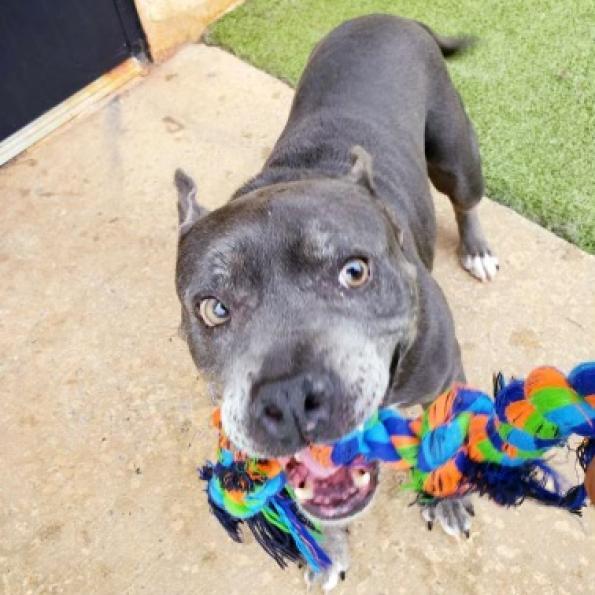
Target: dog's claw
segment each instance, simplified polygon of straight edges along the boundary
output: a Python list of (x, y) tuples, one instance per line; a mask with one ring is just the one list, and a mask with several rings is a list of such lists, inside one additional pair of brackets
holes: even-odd
[(341, 581), (344, 581), (346, 578), (346, 573), (345, 571), (341, 571), (339, 574), (339, 577)]
[(471, 517), (475, 517), (475, 512), (473, 504), (470, 499), (465, 499), (467, 500), (463, 500), (463, 505), (466, 511)]
[(433, 521), (427, 521), (426, 525), (428, 530), (428, 531), (432, 531), (433, 527)]

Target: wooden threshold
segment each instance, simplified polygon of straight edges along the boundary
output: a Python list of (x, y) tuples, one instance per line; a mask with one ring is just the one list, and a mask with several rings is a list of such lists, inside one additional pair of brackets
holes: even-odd
[(10, 136), (0, 142), (0, 166), (16, 156), (66, 123), (97, 104), (133, 78), (146, 73), (146, 67), (137, 59), (131, 57), (107, 73), (103, 75), (85, 87)]

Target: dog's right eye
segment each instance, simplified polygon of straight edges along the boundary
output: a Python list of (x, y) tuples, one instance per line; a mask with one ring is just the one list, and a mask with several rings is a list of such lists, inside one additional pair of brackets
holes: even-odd
[(230, 317), (230, 311), (223, 303), (216, 298), (210, 297), (200, 301), (198, 308), (199, 314), (205, 325), (212, 327), (220, 325), (228, 321)]

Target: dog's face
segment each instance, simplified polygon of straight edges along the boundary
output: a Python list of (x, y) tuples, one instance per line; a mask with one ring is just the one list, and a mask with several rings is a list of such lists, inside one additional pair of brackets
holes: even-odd
[[(374, 194), (368, 163), (361, 163), (365, 156), (355, 162), (351, 174), (341, 179), (320, 179), (278, 184), (251, 192), (210, 213), (203, 213), (194, 200), (195, 188), (191, 180), (179, 171), (176, 178), (179, 194), (180, 234), (176, 280), (182, 310), (182, 329), (196, 365), (220, 388), (222, 427), (234, 445), (246, 453), (263, 458), (282, 457), (287, 465), (286, 471), (306, 509), (315, 516), (336, 518), (348, 516), (366, 504), (375, 488), (377, 468), (363, 463), (342, 482), (310, 459), (304, 449), (308, 444), (330, 442), (360, 426), (383, 401), (399, 351), (411, 342), (417, 304), (415, 269), (404, 259), (397, 227)], [(349, 502), (332, 497), (338, 489), (354, 491)]]

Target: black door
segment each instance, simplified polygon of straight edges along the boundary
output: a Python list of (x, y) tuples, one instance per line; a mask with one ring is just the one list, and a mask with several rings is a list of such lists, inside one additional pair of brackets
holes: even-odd
[(143, 35), (132, 0), (0, 0), (0, 141), (10, 135), (120, 63), (144, 49)]

